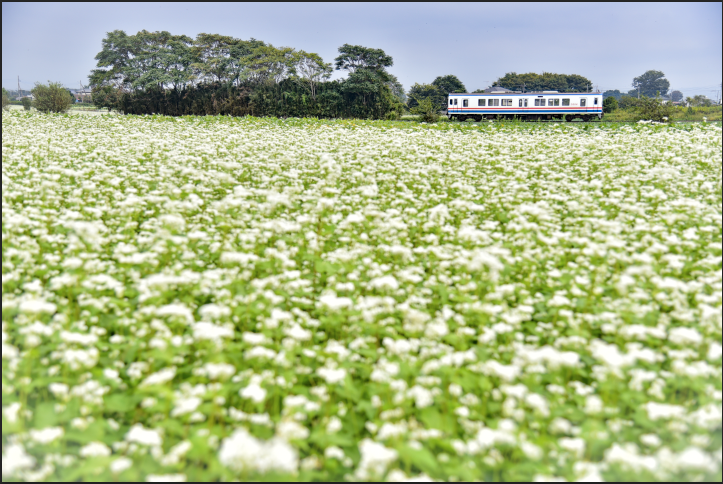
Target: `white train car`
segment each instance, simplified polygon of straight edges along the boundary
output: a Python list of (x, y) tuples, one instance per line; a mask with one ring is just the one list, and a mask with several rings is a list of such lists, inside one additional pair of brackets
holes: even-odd
[(463, 121), (470, 119), (477, 121), (489, 119), (550, 120), (564, 118), (567, 122), (577, 118), (587, 122), (597, 116), (600, 120), (603, 116), (602, 103), (603, 98), (601, 92), (579, 93), (561, 93), (557, 91), (524, 92), (481, 93), (450, 93), (448, 97), (447, 114), (448, 118)]

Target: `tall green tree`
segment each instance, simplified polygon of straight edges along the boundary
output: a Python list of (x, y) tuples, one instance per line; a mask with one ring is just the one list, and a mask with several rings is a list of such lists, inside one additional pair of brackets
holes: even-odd
[(443, 91), (437, 86), (433, 84), (422, 84), (416, 83), (411, 86), (408, 96), (407, 106), (411, 109), (415, 108), (422, 100), (429, 99), (439, 109), (446, 107), (447, 97), (448, 93)]
[(661, 71), (653, 70), (648, 70), (643, 74), (633, 79), (632, 86), (634, 90), (639, 91), (642, 96), (654, 97), (659, 93), (663, 95), (667, 94), (670, 85), (669, 81), (665, 78), (665, 74)]
[(617, 98), (613, 96), (609, 96), (603, 100), (603, 112), (606, 113), (611, 113), (615, 111), (618, 107), (618, 103)]
[(346, 70), (352, 73), (359, 69), (367, 69), (377, 71), (385, 71), (385, 68), (393, 66), (393, 59), (381, 49), (375, 49), (357, 45), (345, 44), (338, 48), (339, 55), (335, 59), (335, 66), (336, 70)]
[(407, 96), (404, 90), (403, 86), (399, 81), (396, 76), (389, 74), (389, 80), (385, 83), (391, 92), (402, 104), (406, 104), (407, 100)]
[(624, 94), (622, 93), (618, 90), (608, 90), (603, 92), (603, 98), (604, 100), (608, 98), (608, 97), (612, 97), (616, 99), (617, 100), (619, 100)]
[(447, 75), (443, 76), (438, 76), (431, 84), (437, 87), (446, 94), (451, 93), (463, 93), (467, 92), (464, 85), (456, 76), (452, 75)]
[(536, 91), (555, 90), (561, 92), (585, 92), (591, 89), (593, 83), (588, 79), (578, 74), (558, 74), (545, 72), (542, 74), (533, 73), (519, 74), (511, 72), (500, 78), (492, 84), (498, 86), (517, 91)]
[(302, 50), (294, 53), (292, 70), (294, 79), (308, 89), (312, 99), (316, 99), (316, 94), (319, 83), (329, 79), (332, 72), (332, 68), (330, 63), (325, 63), (319, 55), (314, 53), (308, 53)]
[(671, 92), (671, 97), (674, 102), (678, 102), (682, 100), (683, 98), (684, 97), (682, 92), (678, 90), (675, 90)]

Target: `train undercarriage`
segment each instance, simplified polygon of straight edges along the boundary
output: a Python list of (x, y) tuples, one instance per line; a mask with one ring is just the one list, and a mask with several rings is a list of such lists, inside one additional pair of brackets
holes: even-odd
[(575, 119), (579, 119), (585, 122), (598, 118), (598, 115), (592, 114), (569, 114), (565, 115), (559, 114), (532, 114), (528, 115), (496, 114), (466, 114), (452, 114), (448, 117), (452, 120), (465, 121), (470, 119), (476, 122), (480, 122), (484, 120), (507, 120), (530, 121), (549, 121), (565, 119), (569, 123)]

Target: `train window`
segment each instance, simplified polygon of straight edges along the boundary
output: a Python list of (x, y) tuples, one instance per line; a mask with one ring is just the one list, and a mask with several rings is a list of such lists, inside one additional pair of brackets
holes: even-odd
[(560, 106), (560, 102), (559, 99), (554, 99), (554, 106)]
[(465, 99), (463, 101), (463, 107), (468, 107), (468, 101), (469, 100)]
[(544, 106), (545, 104), (545, 103), (544, 99), (535, 99), (535, 106)]
[(478, 106), (485, 106), (485, 99), (478, 99)]
[(454, 105), (457, 105), (457, 99), (454, 99)]
[(562, 106), (570, 106), (570, 99), (562, 99)]
[(521, 99), (519, 99), (519, 107), (522, 107), (523, 105), (523, 100)]
[(594, 105), (597, 105), (598, 103), (598, 98), (594, 98)]
[(586, 99), (584, 98), (583, 97), (580, 101), (580, 105), (581, 107), (586, 106)]
[(524, 107), (527, 107), (528, 105), (528, 99), (525, 99), (524, 102)]
[(494, 99), (494, 106), (499, 106), (499, 99)]
[(554, 103), (553, 99), (548, 99), (548, 106), (553, 106), (554, 104), (552, 103)]
[(449, 101), (450, 106), (451, 105), (453, 105), (453, 101), (451, 98)]

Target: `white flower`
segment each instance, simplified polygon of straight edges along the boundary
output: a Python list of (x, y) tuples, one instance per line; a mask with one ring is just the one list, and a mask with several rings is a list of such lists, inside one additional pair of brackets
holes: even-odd
[(43, 300), (37, 299), (27, 299), (29, 300), (22, 301), (19, 306), (19, 311), (26, 313), (55, 313), (57, 305)]
[(146, 377), (143, 381), (139, 386), (142, 387), (154, 385), (162, 385), (171, 381), (175, 377), (176, 373), (176, 367), (172, 366), (161, 370)]
[(146, 478), (146, 482), (186, 482), (186, 474), (169, 474), (161, 475), (149, 474)]
[(129, 468), (133, 465), (133, 461), (126, 457), (119, 457), (111, 462), (109, 468), (113, 474), (117, 474), (121, 473)]
[(5, 447), (4, 452), (2, 455), (2, 477), (11, 477), (19, 475), (19, 472), (32, 468), (35, 464), (35, 459), (26, 453), (24, 447), (18, 443), (11, 443)]
[(336, 416), (332, 416), (327, 424), (326, 428), (326, 432), (330, 434), (336, 433), (342, 429), (342, 423), (340, 419)]
[(134, 424), (124, 437), (127, 442), (136, 443), (148, 446), (153, 446), (157, 447), (162, 445), (162, 438), (160, 433), (154, 429), (146, 429), (140, 424)]
[(283, 421), (278, 424), (276, 428), (276, 436), (286, 441), (293, 440), (303, 440), (309, 437), (309, 430), (303, 426), (294, 421), (288, 420), (290, 421)]
[(347, 374), (346, 370), (342, 368), (335, 369), (327, 368), (320, 368), (316, 373), (322, 378), (329, 384), (335, 384), (343, 381)]
[(355, 477), (361, 480), (379, 479), (383, 475), (387, 468), (398, 456), (397, 451), (387, 448), (383, 445), (375, 442), (369, 439), (364, 439), (359, 445), (359, 449), (361, 456), (360, 462), (355, 472)]
[(174, 407), (171, 412), (171, 416), (175, 417), (191, 413), (195, 411), (202, 402), (201, 398), (194, 396), (188, 396), (190, 397), (180, 398), (176, 399)]
[(48, 444), (58, 439), (64, 435), (64, 429), (61, 427), (50, 427), (40, 430), (33, 430), (35, 429), (29, 431), (30, 438), (35, 442), (42, 444)]
[(276, 438), (266, 442), (260, 440), (250, 435), (244, 428), (238, 428), (233, 434), (222, 441), (218, 455), (220, 463), (237, 472), (254, 472), (265, 473), (271, 471), (294, 474), (298, 471), (298, 455), (294, 448), (284, 441)]
[(324, 307), (332, 311), (338, 311), (344, 308), (352, 307), (353, 302), (350, 298), (346, 297), (337, 297), (335, 293), (328, 293), (323, 295), (319, 299), (319, 304)]
[(104, 443), (100, 442), (92, 442), (87, 444), (80, 449), (79, 455), (83, 457), (94, 457), (101, 456), (106, 457), (111, 454), (111, 450)]
[(260, 403), (264, 401), (266, 397), (267, 391), (258, 385), (258, 383), (251, 383), (239, 391), (240, 396), (245, 399), (249, 399), (256, 403)]
[(370, 287), (377, 289), (397, 290), (399, 287), (398, 281), (391, 275), (380, 277), (373, 279), (369, 283)]

